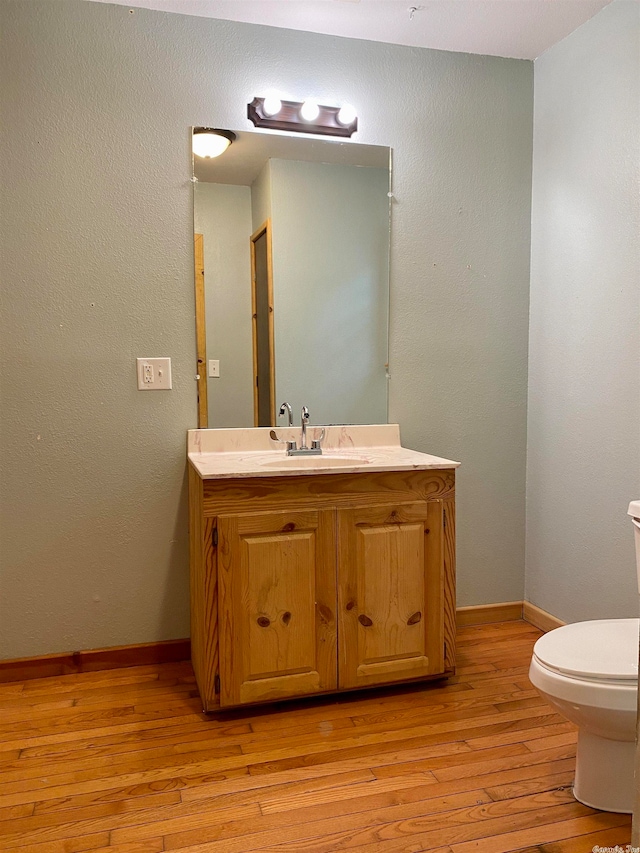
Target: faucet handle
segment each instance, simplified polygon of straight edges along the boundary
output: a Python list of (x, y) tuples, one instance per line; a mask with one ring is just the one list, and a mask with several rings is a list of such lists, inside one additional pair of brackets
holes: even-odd
[(321, 443), (325, 436), (325, 430), (323, 426), (319, 438), (312, 439), (312, 449), (316, 450), (321, 448)]
[(291, 441), (279, 438), (275, 430), (271, 429), (269, 434), (271, 439), (276, 442), (286, 444), (287, 452), (296, 450), (297, 446), (295, 441)]

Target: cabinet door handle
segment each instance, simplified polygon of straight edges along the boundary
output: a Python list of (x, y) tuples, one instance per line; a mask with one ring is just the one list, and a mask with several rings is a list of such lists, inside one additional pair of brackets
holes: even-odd
[(372, 620), (367, 616), (363, 614), (362, 614), (358, 616), (358, 620), (360, 624), (364, 627), (371, 627), (373, 624)]
[(407, 621), (407, 625), (412, 625), (416, 624), (420, 622), (422, 618), (422, 614), (420, 611), (416, 611), (412, 616), (411, 615)]

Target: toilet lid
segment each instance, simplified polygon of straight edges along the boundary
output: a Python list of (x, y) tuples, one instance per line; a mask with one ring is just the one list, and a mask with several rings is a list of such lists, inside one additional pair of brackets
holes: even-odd
[(552, 630), (537, 641), (534, 647), (534, 655), (548, 668), (577, 677), (604, 680), (638, 680), (639, 638), (640, 619), (612, 619), (574, 623)]

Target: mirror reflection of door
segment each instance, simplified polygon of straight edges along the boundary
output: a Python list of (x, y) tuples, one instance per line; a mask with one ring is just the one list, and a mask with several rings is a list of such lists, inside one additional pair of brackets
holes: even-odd
[(270, 220), (267, 220), (251, 237), (252, 311), (254, 383), (254, 426), (262, 427), (275, 425), (275, 387), (273, 294)]

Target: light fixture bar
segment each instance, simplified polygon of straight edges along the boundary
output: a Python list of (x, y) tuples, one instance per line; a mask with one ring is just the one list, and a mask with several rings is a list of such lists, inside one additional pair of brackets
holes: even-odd
[(264, 110), (264, 98), (255, 97), (252, 102), (248, 104), (247, 115), (256, 127), (300, 133), (307, 133), (345, 137), (350, 137), (358, 129), (358, 120), (356, 116), (348, 125), (341, 124), (337, 119), (341, 108), (318, 105), (319, 111), (318, 116), (312, 121), (305, 121), (301, 114), (302, 102), (282, 101), (280, 110), (275, 115), (268, 115)]

